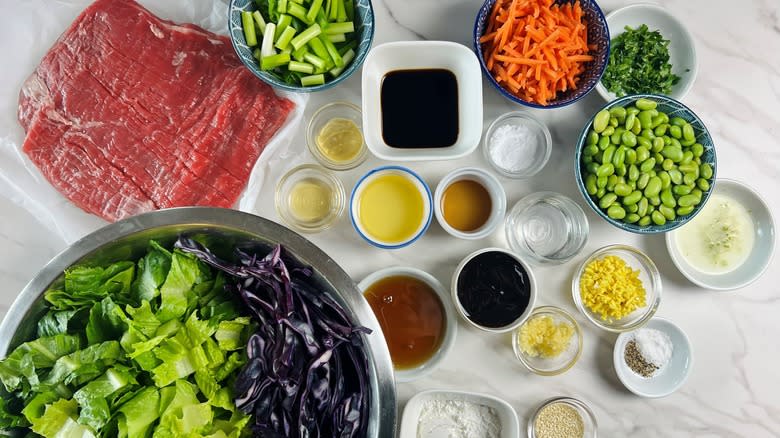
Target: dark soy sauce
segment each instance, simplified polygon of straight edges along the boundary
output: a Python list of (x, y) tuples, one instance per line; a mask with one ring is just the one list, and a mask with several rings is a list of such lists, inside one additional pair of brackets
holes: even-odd
[(459, 132), (458, 113), (458, 92), (457, 79), (451, 71), (443, 69), (392, 70), (383, 77), (381, 88), (382, 135), (386, 145), (397, 148), (436, 148), (452, 146), (457, 140)]
[(457, 279), (457, 292), (458, 298), (468, 318), (479, 325), (490, 328), (499, 328), (507, 326), (516, 320), (525, 311), (529, 304), (531, 286), (527, 271), (518, 261), (503, 252), (489, 251), (476, 256), (466, 263)]

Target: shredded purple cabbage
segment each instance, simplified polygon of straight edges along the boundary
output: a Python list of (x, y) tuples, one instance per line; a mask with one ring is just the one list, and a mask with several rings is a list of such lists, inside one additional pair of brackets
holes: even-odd
[(282, 259), (282, 247), (278, 245), (264, 258), (236, 249), (238, 265), (220, 259), (203, 246), (189, 238), (181, 237), (174, 247), (197, 256), (202, 261), (232, 277), (226, 288), (239, 295), (260, 324), (258, 331), (249, 338), (246, 350), (248, 361), (239, 374), (235, 382), (236, 405), (241, 411), (254, 416), (253, 431), (263, 437), (328, 437), (349, 438), (366, 436), (370, 390), (367, 360), (360, 334), (372, 332), (367, 328), (352, 324), (343, 308), (331, 297), (311, 284), (309, 268), (288, 270)]

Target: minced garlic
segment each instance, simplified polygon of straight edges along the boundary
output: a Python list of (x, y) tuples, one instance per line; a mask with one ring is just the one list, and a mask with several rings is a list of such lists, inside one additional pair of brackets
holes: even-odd
[(631, 269), (622, 258), (611, 255), (591, 262), (587, 265), (580, 279), (580, 292), (583, 303), (593, 312), (599, 314), (604, 321), (611, 322), (615, 319), (620, 319), (630, 314), (637, 309), (646, 305), (646, 292), (639, 277), (640, 271)]
[(572, 325), (566, 322), (561, 322), (556, 324), (552, 317), (545, 315), (540, 315), (530, 319), (520, 328), (519, 345), (522, 351), (532, 357), (553, 358), (558, 356), (567, 349), (574, 332)]

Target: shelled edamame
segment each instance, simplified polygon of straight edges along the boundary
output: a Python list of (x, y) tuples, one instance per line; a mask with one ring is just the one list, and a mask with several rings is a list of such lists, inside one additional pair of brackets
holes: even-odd
[(587, 135), (582, 155), (583, 178), (586, 191), (598, 206), (612, 219), (644, 227), (653, 224), (661, 226), (680, 217), (691, 214), (710, 188), (714, 170), (710, 164), (703, 161), (704, 146), (697, 142), (696, 133), (691, 124), (679, 117), (672, 117), (657, 109), (656, 101), (640, 98), (628, 107), (618, 106), (598, 112)]

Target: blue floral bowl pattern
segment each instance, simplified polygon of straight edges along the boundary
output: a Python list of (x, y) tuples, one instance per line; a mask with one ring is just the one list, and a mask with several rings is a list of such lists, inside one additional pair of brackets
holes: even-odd
[[(550, 100), (548, 104), (543, 106), (536, 103), (523, 100), (501, 86), (489, 71), (485, 63), (481, 45), (478, 41), (484, 33), (487, 19), (496, 0), (486, 0), (480, 9), (475, 22), (473, 40), (474, 48), (479, 59), (483, 72), (493, 86), (506, 98), (517, 103), (530, 107), (542, 109), (548, 109), (562, 107), (573, 103), (585, 96), (598, 84), (605, 69), (609, 57), (610, 45), (609, 31), (606, 19), (601, 9), (594, 0), (580, 0), (587, 28), (588, 43), (597, 46), (590, 54), (596, 58), (585, 64), (585, 70), (580, 76), (580, 81), (576, 90), (570, 90), (558, 94), (555, 100)], [(574, 3), (568, 0), (556, 0), (555, 4)]]
[(643, 227), (635, 223), (631, 224), (610, 218), (598, 205), (596, 200), (588, 194), (584, 182), (585, 168), (582, 158), (582, 152), (585, 146), (587, 135), (592, 126), (593, 118), (586, 124), (581, 133), (578, 140), (575, 153), (575, 177), (580, 192), (590, 207), (600, 216), (617, 228), (634, 233), (647, 234), (665, 233), (681, 226), (690, 220), (699, 213), (706, 203), (714, 188), (717, 175), (717, 162), (713, 140), (701, 119), (690, 109), (678, 101), (667, 96), (650, 94), (624, 96), (609, 103), (600, 109), (610, 109), (617, 106), (628, 106), (640, 98), (646, 98), (658, 103), (657, 109), (667, 114), (670, 118), (679, 117), (691, 124), (694, 129), (696, 141), (704, 147), (704, 152), (701, 158), (701, 163), (709, 163), (714, 171), (710, 183), (710, 188), (702, 194), (702, 200), (691, 213), (685, 216), (681, 216), (660, 226), (652, 223)]
[(294, 92), (314, 92), (329, 89), (350, 76), (361, 66), (373, 41), (374, 31), (374, 15), (371, 0), (355, 0), (355, 30), (358, 35), (358, 44), (355, 58), (343, 72), (337, 78), (331, 78), (326, 75), (327, 82), (322, 85), (306, 87), (289, 84), (270, 72), (261, 70), (257, 60), (252, 56), (252, 51), (247, 44), (244, 36), (241, 18), (241, 11), (248, 11), (252, 12), (257, 9), (256, 4), (253, 0), (230, 0), (228, 12), (228, 19), (229, 35), (233, 46), (242, 63), (256, 76), (273, 87)]

